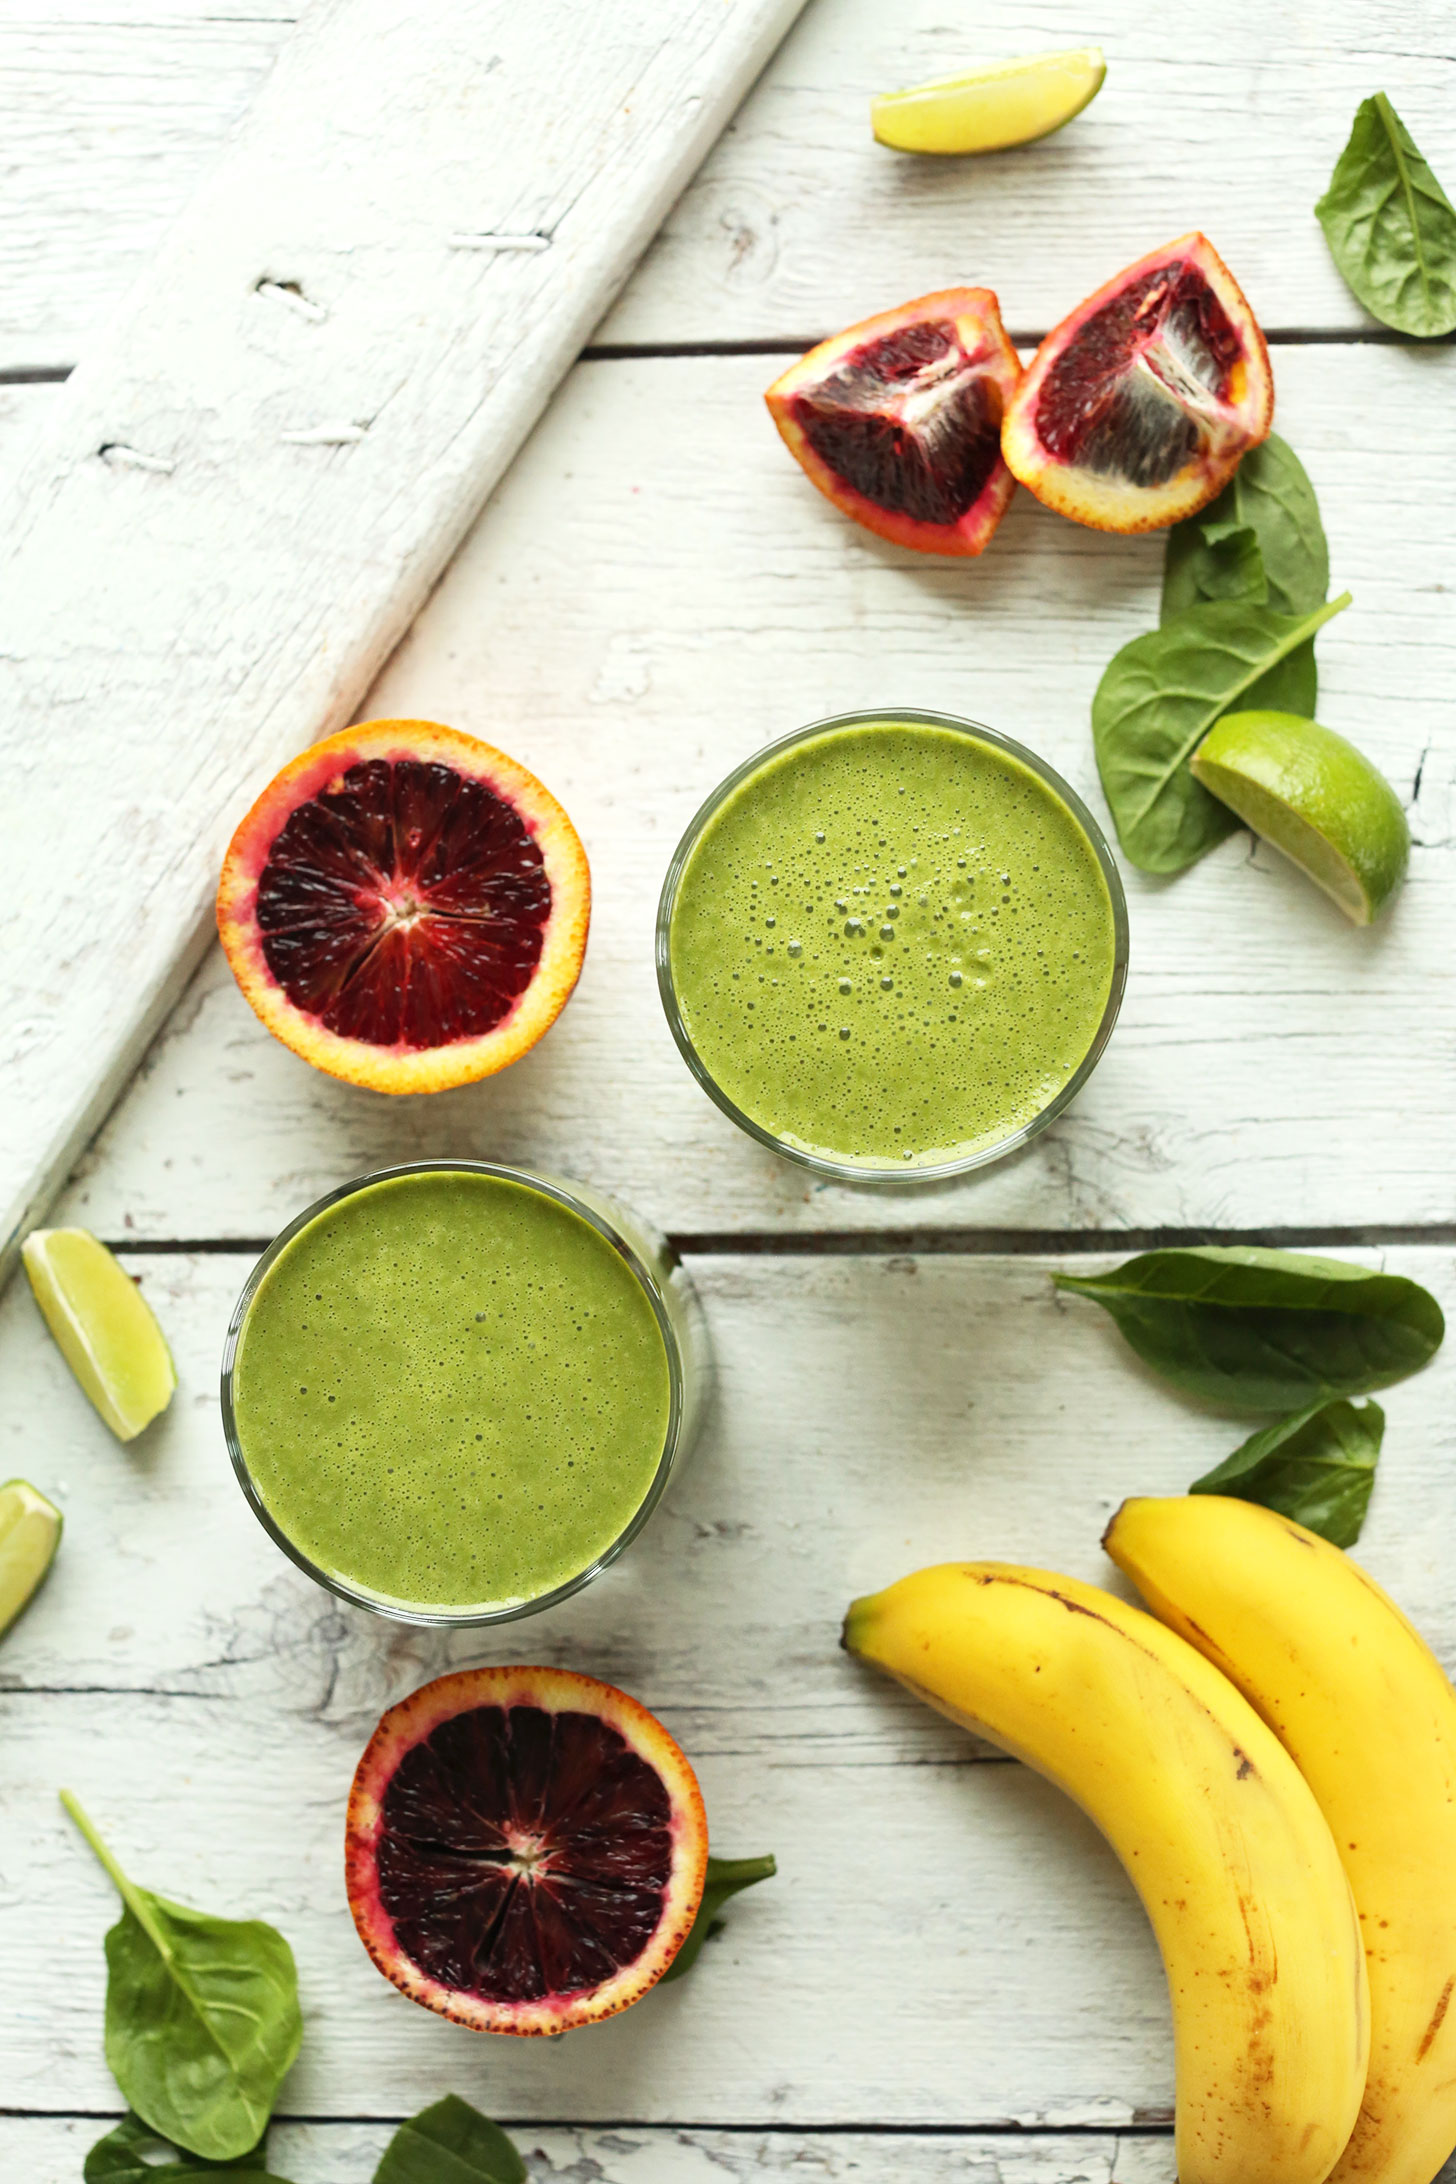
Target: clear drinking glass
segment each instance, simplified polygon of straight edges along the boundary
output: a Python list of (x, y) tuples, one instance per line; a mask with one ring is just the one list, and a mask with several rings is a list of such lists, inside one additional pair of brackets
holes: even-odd
[[(234, 1309), (225, 1340), (221, 1377), (221, 1408), (225, 1438), (235, 1474), (256, 1517), (283, 1552), (320, 1585), (353, 1604), (401, 1622), (440, 1627), (475, 1627), (507, 1622), (555, 1606), (583, 1588), (620, 1555), (647, 1523), (675, 1470), (689, 1454), (699, 1430), (710, 1384), (711, 1362), (705, 1321), (694, 1287), (675, 1251), (655, 1229), (595, 1189), (532, 1170), (463, 1159), (405, 1163), (352, 1179), (303, 1210), (274, 1239), (252, 1270)], [(466, 1609), (416, 1608), (377, 1595), (317, 1566), (275, 1520), (255, 1482), (238, 1428), (233, 1397), (234, 1366), (248, 1310), (266, 1274), (292, 1239), (327, 1209), (379, 1183), (411, 1175), (466, 1173), (526, 1186), (574, 1213), (604, 1237), (631, 1271), (651, 1306), (665, 1349), (669, 1380), (669, 1414), (661, 1452), (648, 1492), (618, 1536), (588, 1564), (552, 1590), (524, 1601)]]
[[(878, 708), (823, 718), (773, 741), (742, 762), (715, 789), (695, 815), (673, 854), (660, 896), (654, 937), (659, 994), (675, 1041), (693, 1076), (724, 1113), (752, 1138), (825, 1179), (843, 1183), (904, 1190), (955, 1178), (1003, 1159), (1042, 1133), (1076, 1098), (1096, 1066), (1116, 1023), (1126, 981), (1129, 938), (1126, 898), (1116, 864), (1097, 821), (1074, 790), (1039, 754), (1008, 736), (976, 722), (919, 708)], [(840, 1160), (784, 1139), (747, 1114), (717, 1083), (692, 1042), (674, 981), (670, 945), (671, 925), (682, 874), (706, 826), (742, 784), (796, 746), (835, 731), (877, 726), (922, 726), (951, 732), (1010, 755), (1036, 777), (1067, 810), (1086, 839), (1106, 885), (1113, 920), (1114, 962), (1106, 1005), (1090, 1045), (1080, 1063), (1041, 1110), (1001, 1138), (936, 1165), (916, 1166)]]

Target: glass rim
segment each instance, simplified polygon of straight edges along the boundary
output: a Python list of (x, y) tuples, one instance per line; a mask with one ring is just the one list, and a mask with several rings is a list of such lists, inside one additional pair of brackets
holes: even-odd
[[(440, 1157), (396, 1164), (355, 1176), (314, 1200), (280, 1230), (255, 1263), (233, 1309), (224, 1343), (220, 1383), (222, 1422), (229, 1456), (244, 1497), (266, 1532), (298, 1568), (337, 1598), (399, 1623), (432, 1628), (485, 1628), (551, 1609), (580, 1591), (610, 1565), (640, 1533), (659, 1502), (673, 1467), (687, 1414), (686, 1359), (661, 1284), (628, 1237), (596, 1206), (577, 1196), (572, 1184), (542, 1171), (469, 1158)], [(590, 1564), (546, 1593), (499, 1607), (439, 1609), (413, 1607), (379, 1596), (319, 1567), (285, 1532), (268, 1509), (248, 1467), (231, 1394), (235, 1361), (248, 1310), (267, 1274), (293, 1239), (329, 1208), (373, 1185), (412, 1175), (464, 1172), (518, 1184), (544, 1195), (591, 1225), (623, 1259), (648, 1298), (664, 1345), (669, 1375), (669, 1412), (659, 1459), (647, 1492), (624, 1528)], [(677, 1256), (663, 1243), (674, 1264)]]
[[(1095, 1069), (1117, 1021), (1125, 989), (1129, 954), (1129, 922), (1124, 884), (1101, 826), (1077, 792), (1045, 758), (1012, 736), (967, 718), (919, 707), (876, 706), (827, 716), (771, 740), (730, 770), (698, 807), (673, 852), (660, 893), (655, 924), (655, 961), (659, 994), (672, 1036), (693, 1077), (725, 1115), (760, 1144), (826, 1180), (872, 1188), (908, 1191), (958, 1178), (1010, 1156), (1043, 1132), (1075, 1099)], [(670, 929), (683, 872), (707, 825), (737, 788), (781, 754), (815, 738), (846, 729), (878, 724), (925, 726), (954, 733), (1004, 752), (1021, 764), (1065, 806), (1088, 840), (1107, 890), (1113, 921), (1114, 956), (1107, 1000), (1095, 1034), (1077, 1068), (1041, 1110), (1022, 1125), (990, 1144), (931, 1166), (893, 1167), (839, 1160), (789, 1142), (749, 1116), (716, 1081), (695, 1048), (683, 1018), (671, 967)]]

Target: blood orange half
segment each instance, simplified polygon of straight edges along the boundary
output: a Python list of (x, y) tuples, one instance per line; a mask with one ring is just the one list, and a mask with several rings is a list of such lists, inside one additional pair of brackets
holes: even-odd
[(862, 322), (813, 348), (768, 389), (765, 399), (781, 435), (813, 483), (845, 513), (880, 536), (913, 550), (944, 555), (978, 555), (991, 539), (1016, 485), (1001, 455), (1001, 425), (1006, 402), (1023, 370), (1002, 326), (996, 296), (984, 288), (940, 291)]
[(586, 853), (566, 813), (534, 775), (491, 745), (431, 722), (382, 719), (351, 728), (308, 749), (271, 782), (237, 829), (224, 862), (217, 904), (220, 937), (240, 988), (268, 1029), (303, 1058), (336, 1077), (392, 1093), (434, 1091), (488, 1076), (523, 1055), (552, 1024), (577, 982), (591, 913)]
[(591, 1677), (547, 1667), (494, 1667), (446, 1675), (385, 1713), (356, 1770), (348, 1808), (345, 1875), (356, 1927), (376, 1966), (411, 1999), (473, 2029), (520, 2035), (552, 2034), (609, 2017), (639, 2000), (670, 1966), (692, 1927), (705, 1885), (708, 1842), (703, 1802), (693, 1770), (670, 1734), (638, 1701)]
[(1045, 504), (1090, 527), (1125, 533), (1161, 528), (1194, 513), (1219, 493), (1246, 451), (1269, 435), (1273, 412), (1272, 374), (1263, 335), (1235, 279), (1206, 238), (1194, 232), (1130, 265), (1082, 303), (1046, 337), (1007, 407), (1001, 445), (1011, 471)]

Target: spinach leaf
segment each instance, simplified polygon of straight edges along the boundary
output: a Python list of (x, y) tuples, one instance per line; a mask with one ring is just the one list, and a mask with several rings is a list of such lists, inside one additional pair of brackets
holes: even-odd
[(373, 2184), (526, 2184), (528, 2170), (507, 2134), (460, 2098), (450, 2094), (399, 2127), (376, 2169)]
[(1403, 333), (1428, 339), (1456, 331), (1456, 211), (1383, 92), (1361, 104), (1328, 188), (1314, 208), (1339, 271), (1358, 300), (1381, 322)]
[(1287, 1515), (1343, 1549), (1358, 1540), (1371, 1495), (1385, 1426), (1385, 1412), (1372, 1400), (1358, 1406), (1338, 1400), (1296, 1413), (1252, 1435), (1224, 1461), (1191, 1485), (1189, 1493), (1226, 1495), (1254, 1502)]
[(1316, 698), (1315, 665), (1308, 639), (1351, 601), (1347, 594), (1302, 616), (1288, 616), (1246, 600), (1219, 601), (1195, 607), (1121, 648), (1105, 671), (1093, 701), (1092, 726), (1098, 768), (1123, 850), (1134, 865), (1151, 872), (1174, 872), (1194, 862), (1241, 823), (1192, 777), (1187, 761), (1216, 720), (1226, 711), (1258, 707), (1310, 715)]
[(108, 1970), (105, 2037), (107, 2063), (131, 2108), (159, 2135), (213, 2163), (231, 2161), (258, 2146), (284, 2077), (297, 2057), (302, 2031), (294, 1958), (284, 1937), (262, 1921), (236, 1921), (210, 1917), (152, 1894), (129, 1881), (70, 1792), (61, 1792), (63, 1804), (118, 1890), (125, 1908), (105, 1940)]
[[(162, 2177), (218, 2177), (230, 2180), (230, 2184), (288, 2184), (265, 2169), (263, 2143), (235, 2162), (213, 2164), (172, 2145), (132, 2112), (89, 2149), (83, 2165), (83, 2184), (154, 2184), (160, 2171)], [(147, 2158), (154, 2154), (164, 2157), (159, 2161)]]
[(1329, 557), (1315, 493), (1302, 464), (1287, 443), (1273, 434), (1246, 454), (1230, 482), (1208, 507), (1168, 530), (1160, 617), (1164, 623), (1190, 608), (1217, 599), (1243, 597), (1283, 614), (1305, 614), (1325, 602), (1329, 580)]
[(761, 1856), (730, 1860), (709, 1856), (704, 1893), (693, 1925), (676, 1957), (660, 1983), (665, 1984), (684, 1975), (696, 1961), (707, 1939), (722, 1923), (718, 1915), (728, 1900), (742, 1890), (776, 1874), (776, 1861), (772, 1853)]
[(1195, 515), (1170, 529), (1166, 544), (1160, 622), (1164, 624), (1191, 607), (1225, 599), (1246, 599), (1256, 604), (1269, 604), (1269, 585), (1260, 541), (1253, 525), (1213, 521)]
[(1382, 1388), (1424, 1367), (1445, 1333), (1441, 1308), (1424, 1288), (1408, 1279), (1325, 1258), (1248, 1247), (1157, 1250), (1134, 1258), (1118, 1269), (1098, 1276), (1053, 1275), (1056, 1287), (1094, 1299), (1108, 1310), (1140, 1359), (1186, 1393), (1236, 1412), (1300, 1412), (1334, 1398)]

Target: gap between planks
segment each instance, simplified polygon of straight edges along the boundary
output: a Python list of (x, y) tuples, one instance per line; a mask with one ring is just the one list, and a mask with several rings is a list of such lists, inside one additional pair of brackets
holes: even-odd
[[(534, 2133), (588, 2129), (594, 2134), (661, 2131), (784, 2138), (1003, 2139), (1109, 2138), (1118, 2142), (1140, 2137), (1159, 2141), (1172, 2136), (1173, 2123), (1160, 2115), (1125, 2124), (1079, 2123), (943, 2123), (939, 2124), (810, 2122), (790, 2125), (672, 2120), (664, 2124), (644, 2124), (639, 2120), (595, 2119), (585, 2127), (577, 2118), (493, 2118), (503, 2130), (524, 2136)], [(273, 2124), (313, 2127), (392, 2127), (409, 2120), (403, 2113), (336, 2115), (279, 2111), (271, 2118)], [(52, 2109), (0, 2106), (0, 2120), (109, 2123), (121, 2120), (119, 2110)]]
[[(743, 355), (799, 355), (828, 337), (824, 332), (803, 336), (694, 341), (650, 344), (616, 343), (589, 344), (581, 353), (579, 362), (688, 358)], [(1387, 346), (1456, 347), (1456, 334), (1418, 340), (1392, 329), (1373, 325), (1357, 330), (1332, 328), (1264, 327), (1265, 342), (1272, 347), (1323, 346)], [(1022, 350), (1039, 347), (1048, 330), (1008, 329), (1007, 334), (1013, 345)]]
[[(1030, 1230), (990, 1228), (924, 1229), (914, 1227), (814, 1232), (759, 1230), (711, 1232), (669, 1232), (667, 1242), (682, 1257), (736, 1256), (1089, 1256), (1118, 1251), (1143, 1251), (1210, 1246), (1302, 1250), (1456, 1246), (1456, 1223), (1417, 1225), (1237, 1229), (1121, 1228), (1113, 1230)], [(103, 1240), (112, 1252), (129, 1256), (261, 1254), (274, 1239), (261, 1237), (161, 1239), (120, 1237)]]
[[(798, 356), (827, 338), (823, 333), (799, 336), (690, 341), (679, 343), (617, 343), (589, 344), (579, 355), (581, 363), (743, 356)], [(1438, 348), (1456, 346), (1456, 334), (1419, 341), (1391, 329), (1374, 326), (1356, 331), (1332, 328), (1264, 328), (1265, 341), (1272, 347), (1321, 346), (1402, 346)], [(68, 364), (0, 366), (0, 385), (63, 384), (76, 367)], [(1046, 330), (1009, 329), (1009, 339), (1020, 349), (1037, 348), (1045, 337)]]

